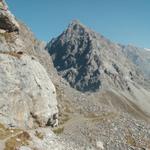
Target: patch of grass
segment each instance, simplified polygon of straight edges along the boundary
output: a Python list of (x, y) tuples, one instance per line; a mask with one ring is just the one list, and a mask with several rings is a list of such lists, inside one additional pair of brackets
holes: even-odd
[(72, 113), (71, 108), (70, 107), (66, 105), (65, 109), (63, 110), (68, 113)]
[(35, 136), (42, 140), (43, 140), (44, 136), (41, 132), (36, 131), (35, 134)]
[(1, 124), (0, 125), (0, 129), (5, 129), (5, 126)]
[(1, 36), (4, 40), (5, 39), (6, 42), (9, 43), (14, 43), (16, 40), (18, 35), (14, 32), (8, 32), (4, 30), (0, 29), (0, 38)]
[(0, 124), (0, 140), (3, 140), (9, 137), (9, 136), (13, 136), (12, 135), (20, 132), (22, 130), (18, 129), (9, 129), (4, 126), (5, 125)]
[(59, 121), (59, 125), (62, 125), (67, 122), (70, 118), (68, 114), (63, 114), (60, 119)]
[(136, 146), (136, 144), (135, 140), (131, 135), (127, 135), (126, 138), (126, 143), (132, 146)]
[(16, 148), (21, 146), (25, 146), (30, 145), (28, 143), (31, 139), (29, 134), (27, 132), (23, 131), (23, 132), (13, 137), (12, 137), (5, 142), (5, 149), (3, 150), (16, 150)]
[(10, 43), (14, 43), (16, 39), (13, 33), (6, 32), (2, 34), (4, 35), (2, 36), (4, 36), (6, 41)]
[(137, 147), (135, 146), (137, 146), (136, 141), (133, 135), (131, 134), (133, 133), (129, 130), (131, 129), (127, 129), (125, 139), (127, 144), (133, 146)]
[(58, 135), (62, 133), (63, 133), (64, 129), (64, 127), (58, 127), (54, 129), (53, 128), (53, 132)]

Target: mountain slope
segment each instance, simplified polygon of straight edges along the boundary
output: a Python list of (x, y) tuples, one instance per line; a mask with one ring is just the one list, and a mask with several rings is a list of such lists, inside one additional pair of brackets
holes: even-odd
[[(77, 21), (73, 21), (69, 26), (67, 30), (62, 33), (59, 37), (51, 41), (47, 46), (52, 56), (53, 61), (57, 71), (54, 67), (50, 55), (44, 49), (45, 43), (37, 40), (32, 33), (23, 23), (19, 22), (11, 15), (7, 18), (14, 27), (13, 19), (19, 26), (19, 31), (13, 30), (9, 31), (1, 27), (0, 34), (0, 90), (1, 94), (0, 100), (0, 104), (4, 104), (7, 107), (0, 107), (0, 136), (0, 149), (11, 150), (51, 150), (55, 149), (62, 150), (76, 150), (90, 149), (94, 150), (105, 149), (117, 150), (134, 149), (145, 149), (150, 148), (149, 142), (150, 138), (149, 113), (150, 115), (149, 92), (144, 87), (145, 82), (143, 76), (133, 63), (122, 51), (122, 46), (112, 43), (107, 39), (91, 30)], [(59, 118), (58, 127), (52, 128), (45, 126), (48, 120), (48, 125), (57, 124), (57, 117)], [(57, 116), (57, 107), (56, 94), (58, 102), (59, 115)], [(17, 125), (25, 128), (23, 129), (17, 129)], [(57, 137), (52, 133), (52, 129), (58, 135)], [(56, 93), (54, 88), (51, 79), (56, 88)], [(60, 76), (58, 74), (62, 75), (64, 79)], [(33, 129), (28, 129), (29, 126)]]
[(58, 112), (56, 94), (55, 88), (50, 78), (51, 77), (55, 76), (56, 79), (53, 81), (57, 80), (56, 75), (54, 75), (53, 66), (50, 57), (46, 51), (44, 51), (45, 43), (41, 42), (36, 39), (31, 31), (22, 23), (16, 20), (9, 10), (4, 10), (0, 9), (0, 150), (23, 150), (27, 149), (29, 150), (33, 149), (40, 150), (62, 149), (66, 150), (75, 149), (71, 145), (67, 144), (61, 140), (53, 134), (51, 128), (47, 129), (43, 127), (50, 126), (55, 126), (58, 122), (57, 120)]
[[(64, 81), (59, 83), (56, 87), (58, 96), (59, 108), (61, 114), (59, 118), (60, 124), (64, 126), (64, 131), (59, 136), (69, 142), (70, 140), (81, 147), (81, 149), (106, 149), (110, 149), (115, 150), (119, 149), (123, 150), (128, 149), (149, 148), (149, 144), (145, 141), (149, 140), (148, 125), (150, 113), (150, 95), (149, 86), (145, 80), (144, 73), (136, 65), (132, 58), (127, 54), (122, 45), (113, 43), (103, 36), (96, 33), (78, 21), (74, 20), (63, 33), (49, 42), (46, 47), (51, 56), (59, 75), (65, 79), (67, 83)], [(145, 140), (140, 136), (146, 135)], [(139, 125), (144, 130), (139, 130)], [(68, 82), (72, 88), (68, 87)], [(132, 51), (133, 55), (135, 55), (134, 50)], [(101, 143), (101, 148), (98, 143)], [(142, 138), (142, 144), (140, 141)]]
[(149, 80), (150, 76), (150, 51), (148, 51), (144, 49), (135, 47), (136, 46), (127, 45), (129, 46), (123, 46), (122, 48), (123, 52), (137, 67), (140, 71), (144, 74), (145, 78)]
[(71, 86), (81, 91), (95, 91), (102, 88), (107, 88), (110, 86), (117, 87), (120, 89), (131, 89), (128, 85), (128, 81), (135, 80), (143, 82), (142, 76), (140, 76), (132, 62), (122, 53), (122, 48), (118, 45), (111, 42), (107, 39), (91, 30), (77, 21), (73, 21), (63, 33), (57, 38), (52, 40), (46, 47), (51, 55), (55, 66), (59, 73), (69, 82)]
[(56, 38), (52, 40), (47, 44), (46, 48), (52, 57), (54, 65), (61, 76), (67, 80), (72, 87), (82, 92), (100, 92), (104, 90), (111, 91), (122, 95), (126, 97), (129, 101), (133, 103), (137, 106), (144, 112), (148, 115), (150, 115), (149, 106), (150, 108), (150, 99), (149, 86), (147, 90), (145, 88), (146, 83), (143, 75), (135, 65), (132, 61), (132, 59), (129, 59), (123, 50), (123, 47), (118, 44), (113, 43), (104, 37), (96, 33), (90, 29), (79, 22), (79, 21), (74, 20), (68, 27), (61, 35)]

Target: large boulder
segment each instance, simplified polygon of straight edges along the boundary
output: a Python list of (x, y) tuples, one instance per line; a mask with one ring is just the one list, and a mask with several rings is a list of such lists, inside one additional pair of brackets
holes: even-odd
[(53, 125), (57, 123), (57, 115), (58, 111), (57, 106), (56, 93), (55, 88), (49, 77), (47, 73), (40, 63), (34, 58), (21, 53), (21, 52), (15, 53), (17, 52), (1, 52), (0, 55), (0, 112), (0, 122), (8, 125), (15, 126), (30, 128), (37, 126)]

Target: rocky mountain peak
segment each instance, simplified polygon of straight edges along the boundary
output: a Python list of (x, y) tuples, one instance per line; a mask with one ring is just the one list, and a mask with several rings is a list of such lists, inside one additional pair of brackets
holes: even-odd
[(90, 28), (83, 24), (78, 20), (73, 20), (73, 22), (72, 20), (70, 24), (69, 24), (67, 29), (64, 33), (71, 36), (71, 35), (75, 37), (76, 36), (88, 36), (88, 38), (92, 40), (92, 39), (98, 37), (96, 36), (102, 37), (97, 33), (92, 31)]
[(79, 20), (75, 19), (76, 20), (72, 20), (69, 25), (69, 27), (73, 27), (77, 25), (78, 26), (84, 26)]
[(67, 32), (71, 31), (72, 32), (78, 32), (79, 34), (83, 34), (84, 32), (88, 30), (89, 29), (78, 20), (72, 20), (74, 21), (70, 21), (72, 22), (68, 25)]
[[(132, 67), (132, 66), (125, 57), (122, 52), (120, 46), (116, 44), (111, 42), (107, 39), (83, 25), (77, 20), (71, 22), (66, 30), (57, 38), (48, 43), (47, 48), (53, 59), (54, 65), (62, 76), (69, 82), (71, 86), (81, 91), (95, 91), (103, 87), (109, 86), (110, 81), (114, 80), (114, 77), (117, 81), (115, 84), (120, 87), (126, 87), (125, 76), (130, 76), (129, 73)], [(126, 68), (125, 66), (126, 63)]]

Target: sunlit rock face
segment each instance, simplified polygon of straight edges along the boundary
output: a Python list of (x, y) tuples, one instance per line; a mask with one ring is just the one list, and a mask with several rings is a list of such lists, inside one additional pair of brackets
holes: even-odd
[(131, 80), (131, 75), (133, 75), (134, 79), (140, 77), (137, 77), (136, 72), (134, 68), (132, 63), (126, 58), (122, 51), (122, 47), (117, 44), (111, 42), (107, 39), (99, 34), (93, 31), (76, 20), (70, 23), (68, 27), (61, 35), (54, 39), (49, 42), (47, 46), (48, 51), (52, 57), (55, 66), (58, 71), (70, 84), (73, 87), (80, 91), (86, 92), (87, 91), (96, 91), (102, 88), (107, 88), (111, 86), (116, 87), (120, 89), (127, 89), (128, 87), (127, 83), (127, 79)]
[(0, 122), (9, 125), (22, 127), (31, 128), (35, 126), (44, 126), (48, 125), (52, 126), (57, 123), (57, 112), (58, 114), (57, 106), (56, 93), (55, 88), (42, 65), (34, 58), (21, 53), (9, 52), (7, 53), (1, 53), (0, 56), (0, 113)]

